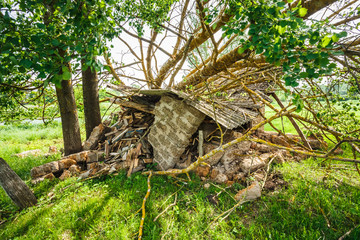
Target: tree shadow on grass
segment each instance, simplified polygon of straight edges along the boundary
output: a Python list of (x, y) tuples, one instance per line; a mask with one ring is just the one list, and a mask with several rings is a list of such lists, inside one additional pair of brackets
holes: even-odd
[(87, 204), (85, 208), (78, 209), (75, 213), (77, 219), (75, 219), (76, 223), (71, 229), (71, 230), (73, 234), (76, 238), (77, 239), (85, 238), (85, 236), (88, 232), (88, 230), (97, 227), (93, 224), (96, 223), (97, 219), (100, 218), (103, 211), (106, 206), (111, 198), (107, 193), (104, 198), (102, 200), (100, 204), (98, 202), (94, 202), (90, 204)]
[[(39, 223), (42, 219), (42, 217), (46, 215), (50, 211), (52, 206), (48, 206), (48, 207), (39, 208), (35, 207), (29, 208), (18, 214), (15, 219), (10, 222), (9, 222), (3, 226), (0, 230), (5, 228), (6, 227), (10, 227), (10, 228), (15, 225), (17, 226), (13, 228), (17, 229), (16, 230), (12, 232), (11, 231), (9, 235), (5, 235), (5, 230), (2, 235), (0, 231), (0, 239), (12, 239), (26, 235), (30, 228), (35, 225)], [(31, 215), (28, 213), (31, 212)]]

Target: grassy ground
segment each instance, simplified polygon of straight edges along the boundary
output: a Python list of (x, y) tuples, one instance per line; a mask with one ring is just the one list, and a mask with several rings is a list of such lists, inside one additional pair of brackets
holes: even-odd
[[(216, 206), (208, 201), (208, 196), (218, 194), (224, 186), (211, 185), (207, 190), (202, 182), (192, 174), (192, 182), (165, 176), (156, 176), (151, 179), (152, 190), (146, 206), (147, 213), (144, 226), (144, 239), (337, 239), (349, 230), (354, 229), (346, 239), (360, 239), (360, 189), (359, 176), (352, 165), (340, 163), (333, 166), (313, 158), (299, 163), (291, 162), (280, 165), (273, 164), (271, 171), (281, 173), (288, 185), (274, 192), (263, 192), (261, 199), (241, 205), (227, 219), (210, 224), (218, 215), (234, 206), (235, 202), (232, 198), (238, 190), (246, 187), (237, 183), (219, 195), (219, 202)], [(147, 178), (138, 173), (127, 179), (125, 173), (82, 182), (72, 178), (62, 182), (58, 180), (51, 182), (46, 181), (37, 185), (31, 185), (29, 172), (32, 167), (59, 158), (59, 154), (48, 158), (38, 157), (16, 158), (13, 154), (32, 149), (40, 149), (45, 153), (51, 144), (61, 148), (61, 125), (56, 123), (45, 127), (41, 125), (11, 126), (0, 126), (0, 154), (31, 188), (40, 202), (37, 206), (19, 212), (1, 188), (0, 191), (0, 222), (7, 221), (0, 226), (0, 239), (136, 239), (142, 214), (137, 213), (147, 190)], [(176, 205), (170, 208), (154, 222), (154, 218), (176, 200)]]

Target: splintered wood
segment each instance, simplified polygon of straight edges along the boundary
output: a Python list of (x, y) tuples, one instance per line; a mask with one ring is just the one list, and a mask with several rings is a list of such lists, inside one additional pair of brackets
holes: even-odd
[(152, 157), (150, 144), (147, 141), (146, 136), (148, 132), (147, 131), (153, 121), (153, 115), (145, 112), (141, 112), (130, 108), (119, 114), (117, 116), (119, 120), (114, 124), (108, 128), (108, 132), (104, 134), (104, 138), (97, 148), (98, 151), (104, 151), (105, 157), (104, 163), (118, 170), (120, 168), (124, 168), (128, 169), (127, 176), (129, 176), (133, 173), (143, 169), (145, 163), (152, 163)]
[[(110, 174), (116, 172), (121, 169), (127, 169), (127, 177), (133, 173), (144, 169), (145, 165), (152, 163), (152, 151), (151, 146), (147, 140), (148, 130), (154, 119), (154, 115), (144, 112), (138, 110), (129, 108), (119, 113), (113, 114), (112, 118), (115, 123), (110, 126), (104, 122), (94, 129), (90, 137), (84, 144), (85, 151), (67, 156), (60, 160), (49, 163), (36, 167), (31, 170), (31, 174), (33, 179), (33, 183), (37, 183), (46, 179), (48, 175), (62, 179), (73, 176), (79, 176), (79, 180)], [(69, 164), (65, 165), (61, 163), (68, 159)]]

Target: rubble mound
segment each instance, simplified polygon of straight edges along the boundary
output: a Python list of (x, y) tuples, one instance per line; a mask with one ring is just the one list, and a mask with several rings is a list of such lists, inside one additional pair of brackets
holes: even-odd
[[(94, 129), (90, 137), (84, 144), (84, 151), (64, 157), (58, 161), (51, 162), (31, 169), (31, 175), (34, 183), (47, 179), (58, 178), (62, 180), (68, 177), (75, 176), (82, 179), (114, 173), (122, 169), (126, 169), (129, 176), (133, 173), (155, 166), (153, 149), (147, 138), (155, 117), (151, 114), (130, 108), (113, 116), (113, 124), (103, 123)], [(196, 169), (196, 173), (204, 180), (210, 179), (217, 183), (231, 184), (235, 182), (244, 182), (247, 176), (253, 175), (259, 182), (264, 178), (266, 167), (270, 161), (277, 163), (282, 163), (289, 160), (299, 160), (305, 156), (293, 155), (286, 150), (280, 149), (263, 144), (248, 141), (244, 141), (212, 156)], [(186, 168), (198, 158), (200, 152), (206, 154), (219, 146), (221, 134), (216, 123), (207, 117), (190, 139), (188, 145), (176, 163), (175, 168)], [(291, 144), (282, 137), (274, 133), (260, 132), (256, 136), (287, 147)], [(226, 131), (223, 141), (230, 141), (243, 135), (240, 131)], [(203, 136), (203, 145), (199, 146), (199, 131)], [(297, 140), (295, 136), (291, 136), (292, 141)], [(266, 189), (272, 187), (265, 184)]]
[[(81, 179), (90, 178), (113, 173), (123, 169), (127, 169), (127, 175), (146, 169), (155, 167), (159, 170), (180, 169), (186, 168), (196, 161), (198, 157), (206, 154), (226, 143), (242, 136), (251, 126), (256, 119), (233, 112), (225, 112), (221, 119), (224, 124), (227, 114), (236, 114), (232, 130), (228, 124), (222, 125), (210, 114), (202, 108), (203, 103), (187, 99), (168, 91), (150, 91), (151, 96), (146, 90), (147, 95), (136, 95), (128, 96), (126, 100), (117, 98), (113, 102), (122, 105), (122, 110), (117, 113), (113, 113), (110, 119), (96, 127), (89, 138), (83, 145), (83, 152), (77, 153), (64, 157), (58, 161), (50, 162), (32, 169), (31, 174), (34, 183), (47, 179), (59, 178), (64, 179), (71, 176), (77, 176)], [(306, 156), (297, 154), (293, 155), (289, 151), (264, 144), (248, 141), (243, 141), (215, 154), (197, 167), (196, 172), (203, 180), (210, 179), (215, 182), (231, 184), (243, 180), (252, 174), (258, 181), (262, 181), (271, 162), (280, 163), (290, 160), (300, 160)], [(287, 135), (269, 132), (258, 129), (254, 134), (255, 138), (286, 147), (301, 147), (301, 139), (295, 135)], [(309, 143), (314, 150), (320, 148), (325, 144), (319, 139), (309, 139)]]

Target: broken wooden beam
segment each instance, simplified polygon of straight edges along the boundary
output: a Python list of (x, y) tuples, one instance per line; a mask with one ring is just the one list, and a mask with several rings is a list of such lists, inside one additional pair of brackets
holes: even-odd
[(154, 105), (150, 104), (149, 105), (141, 104), (129, 101), (124, 100), (117, 98), (113, 99), (112, 98), (112, 102), (116, 104), (120, 105), (124, 107), (133, 108), (147, 113), (154, 114), (153, 112), (154, 108)]

